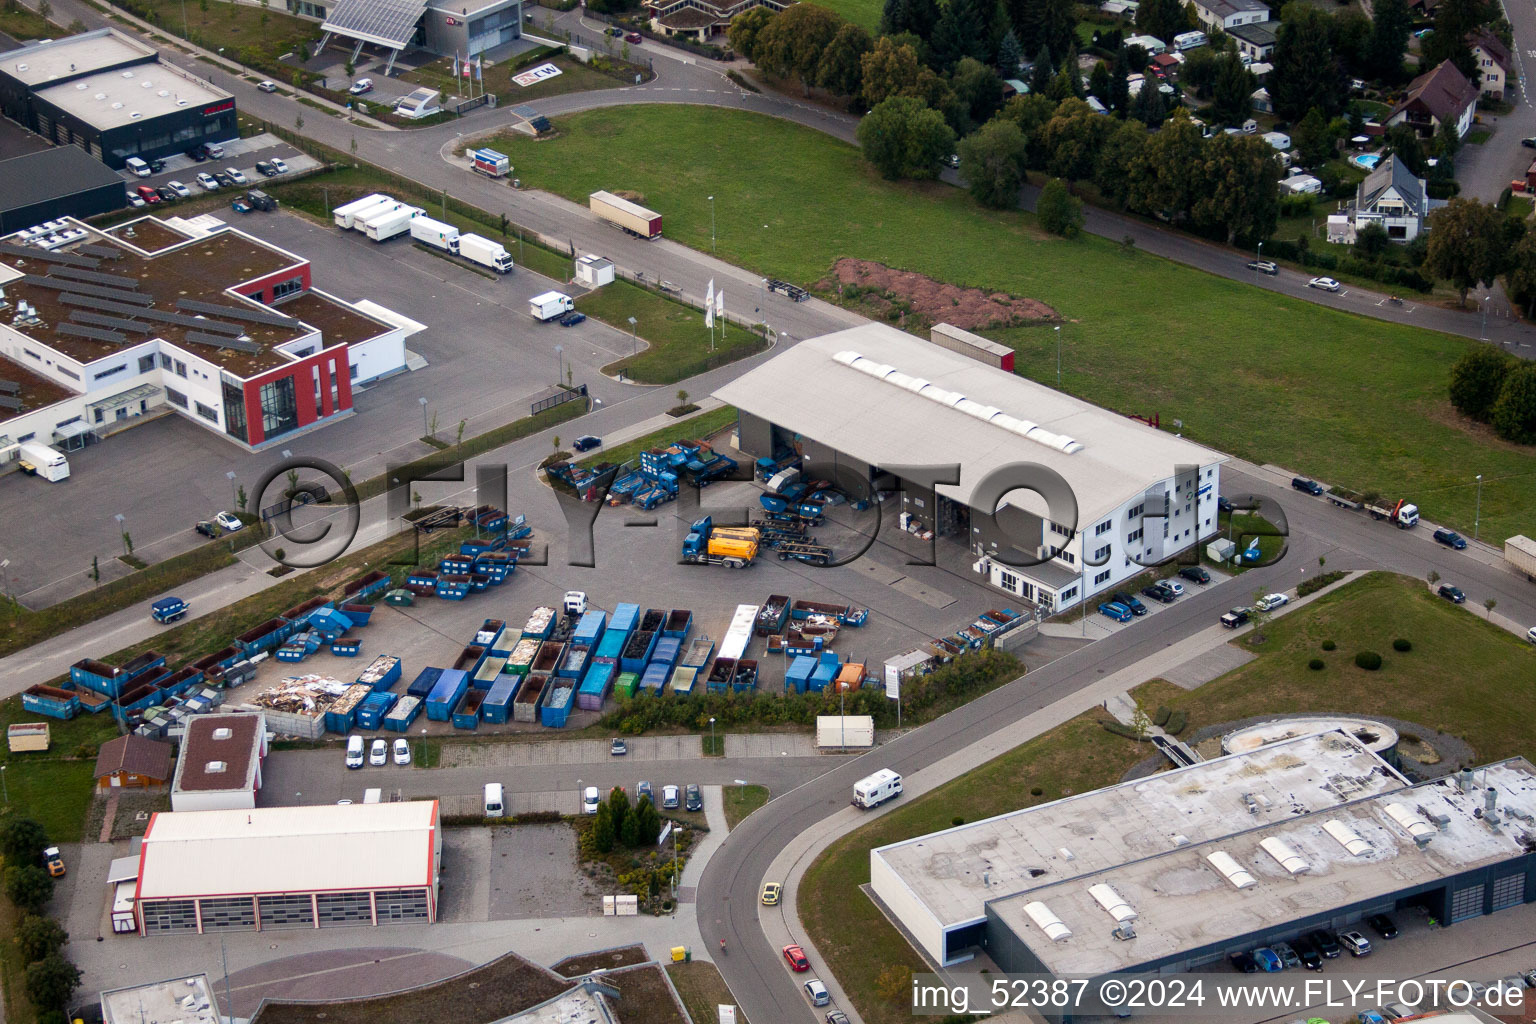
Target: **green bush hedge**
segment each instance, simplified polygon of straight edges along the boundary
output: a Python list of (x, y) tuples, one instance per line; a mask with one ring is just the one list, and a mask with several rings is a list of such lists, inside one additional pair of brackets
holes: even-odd
[(1160, 727), (1165, 726), (1170, 718), (1171, 712), (1169, 708), (1165, 706), (1159, 706), (1156, 712), (1153, 716), (1153, 723)]
[(1329, 639), (1322, 642), (1320, 646), (1325, 651), (1334, 651), (1337, 645), (1335, 641)]
[(1409, 652), (1412, 648), (1412, 644), (1407, 638), (1395, 638), (1392, 644), (1394, 650), (1400, 652)]
[[(1347, 573), (1340, 571), (1328, 572), (1303, 580), (1297, 589), (1298, 597), (1305, 597), (1320, 590), (1345, 577)], [(1324, 641), (1324, 650), (1330, 650), (1334, 649), (1329, 646), (1333, 641)]]
[(1365, 650), (1357, 653), (1354, 658), (1356, 666), (1367, 671), (1374, 671), (1380, 669), (1382, 665), (1382, 657), (1374, 651)]
[(1180, 734), (1185, 728), (1187, 724), (1187, 714), (1182, 710), (1176, 710), (1170, 716), (1164, 729), (1168, 734), (1176, 736)]
[(1321, 658), (1314, 658), (1309, 661), (1308, 666), (1309, 670), (1318, 671), (1324, 669), (1325, 663)]

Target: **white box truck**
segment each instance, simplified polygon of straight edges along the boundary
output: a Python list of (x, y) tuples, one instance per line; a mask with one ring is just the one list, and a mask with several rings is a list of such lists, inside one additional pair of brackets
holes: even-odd
[(367, 222), (366, 235), (378, 243), (406, 232), (412, 220), (425, 212), (421, 209), (407, 206), (403, 207), (377, 219), (371, 219)]
[(1508, 565), (1516, 571), (1525, 575), (1536, 583), (1536, 542), (1523, 535), (1517, 535), (1506, 539), (1504, 547), (1504, 557)]
[(113, 903), (111, 915), (112, 929), (114, 933), (121, 934), (136, 932), (138, 928), (134, 907), (134, 900), (137, 889), (137, 878), (115, 882), (114, 886)]
[(513, 260), (503, 245), (477, 235), (469, 234), (460, 236), (458, 240), (458, 251), (461, 256), (476, 264), (487, 267), (498, 273), (504, 274), (511, 272), (514, 268)]
[(460, 234), (459, 229), (449, 224), (424, 216), (417, 216), (409, 221), (409, 230), (413, 239), (447, 252), (457, 254), (460, 250)]
[(533, 297), (530, 301), (530, 313), (537, 320), (546, 322), (574, 309), (573, 299), (561, 292), (551, 291)]
[(392, 201), (388, 196), (375, 193), (347, 203), (337, 207), (333, 212), (333, 220), (336, 226), (345, 229), (351, 229), (354, 225), (354, 220), (358, 215)]
[(891, 769), (882, 769), (856, 783), (853, 790), (852, 804), (863, 809), (871, 809), (902, 794), (902, 777)]
[(37, 442), (30, 441), (19, 444), (18, 459), (21, 470), (51, 482), (61, 482), (70, 475), (70, 468), (64, 454), (50, 447)]
[(366, 234), (369, 223), (388, 217), (402, 209), (408, 208), (407, 204), (393, 199), (386, 199), (385, 201), (363, 210), (358, 211), (351, 217), (353, 229)]

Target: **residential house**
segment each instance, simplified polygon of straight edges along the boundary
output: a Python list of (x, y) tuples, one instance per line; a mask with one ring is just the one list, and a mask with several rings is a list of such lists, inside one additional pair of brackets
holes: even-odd
[(1385, 123), (1389, 126), (1400, 123), (1410, 124), (1422, 137), (1431, 137), (1445, 124), (1452, 124), (1459, 138), (1465, 136), (1473, 121), (1479, 90), (1448, 60), (1416, 78), (1409, 85), (1403, 99), (1394, 109)]
[(1500, 38), (1484, 27), (1469, 33), (1467, 40), (1480, 73), (1479, 86), (1482, 95), (1497, 100), (1502, 100), (1511, 75), (1516, 69), (1509, 49)]
[(1260, 0), (1194, 0), (1196, 15), (1201, 27), (1208, 33), (1214, 30), (1228, 31), (1239, 26), (1270, 21), (1270, 6)]
[(99, 748), (95, 772), (96, 786), (101, 789), (124, 788), (146, 788), (163, 786), (171, 779), (174, 759), (172, 745), (133, 734), (127, 734), (112, 739), (102, 744)]
[(1236, 42), (1240, 55), (1248, 58), (1254, 62), (1267, 61), (1272, 54), (1276, 43), (1276, 35), (1269, 22), (1257, 22), (1238, 25), (1226, 31)]
[(1357, 192), (1353, 205), (1347, 212), (1355, 232), (1371, 224), (1377, 224), (1385, 228), (1390, 239), (1397, 242), (1410, 242), (1425, 230), (1425, 218), (1431, 206), (1424, 179), (1418, 178), (1394, 156), (1387, 156), (1357, 187)]
[(707, 41), (712, 35), (725, 33), (736, 15), (760, 6), (776, 13), (792, 5), (797, 0), (644, 0), (643, 9), (649, 18), (652, 30), (669, 37), (691, 38), (701, 42)]

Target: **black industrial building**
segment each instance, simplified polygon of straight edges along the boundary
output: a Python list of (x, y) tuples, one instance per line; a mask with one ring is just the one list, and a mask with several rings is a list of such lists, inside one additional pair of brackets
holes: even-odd
[(225, 141), (238, 137), (234, 99), (230, 94), (172, 65), (162, 63), (155, 49), (109, 27), (59, 40), (34, 43), (0, 55), (0, 112), (56, 144), (79, 146), (113, 169), (122, 168), (130, 156), (147, 159), (179, 153), (205, 142)]
[(127, 206), (124, 184), (120, 176), (77, 146), (60, 146), (0, 161), (0, 180), (6, 183), (0, 194), (0, 236), (68, 216), (82, 219)]

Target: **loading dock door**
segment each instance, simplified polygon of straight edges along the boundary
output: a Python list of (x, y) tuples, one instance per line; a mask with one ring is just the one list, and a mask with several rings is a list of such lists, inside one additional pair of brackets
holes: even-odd
[(1481, 916), (1483, 913), (1484, 885), (1478, 885), (1453, 891), (1450, 914), (1450, 922), (1453, 923)]
[(1497, 911), (1521, 905), (1525, 902), (1525, 875), (1521, 873), (1496, 879), (1493, 884), (1491, 898), (1491, 911)]

